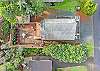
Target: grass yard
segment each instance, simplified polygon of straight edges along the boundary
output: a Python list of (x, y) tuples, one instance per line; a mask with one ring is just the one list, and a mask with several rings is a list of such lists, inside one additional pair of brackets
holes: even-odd
[(87, 71), (87, 68), (84, 66), (76, 66), (74, 67), (61, 68), (58, 68), (57, 71)]
[(94, 47), (93, 43), (89, 41), (90, 42), (88, 42), (84, 45), (87, 47), (88, 51), (88, 55), (89, 57), (93, 57), (94, 53)]
[(76, 10), (76, 6), (80, 5), (78, 4), (80, 3), (76, 0), (73, 1), (65, 0), (63, 2), (59, 3), (55, 3), (55, 6), (51, 6), (51, 8), (57, 9), (64, 10), (71, 12), (75, 12)]

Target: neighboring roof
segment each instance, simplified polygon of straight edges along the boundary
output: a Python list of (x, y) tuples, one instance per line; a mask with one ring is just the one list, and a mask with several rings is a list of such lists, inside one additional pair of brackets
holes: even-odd
[(77, 27), (76, 29), (77, 25), (76, 18), (74, 17), (75, 18), (71, 18), (57, 19), (45, 19), (42, 24), (42, 35), (45, 41), (46, 40), (75, 40), (76, 36), (75, 37), (76, 33), (76, 31)]
[(44, 2), (63, 2), (65, 0), (44, 0)]
[(29, 60), (30, 66), (31, 71), (52, 71), (52, 61), (50, 60), (31, 60), (30, 62)]

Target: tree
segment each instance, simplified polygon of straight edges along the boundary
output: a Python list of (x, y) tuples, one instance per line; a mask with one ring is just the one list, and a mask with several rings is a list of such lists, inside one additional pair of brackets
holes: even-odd
[(80, 6), (81, 8), (81, 12), (82, 12), (87, 15), (89, 16), (93, 15), (96, 11), (97, 7), (97, 5), (94, 1), (90, 0), (83, 0), (83, 1)]
[(8, 22), (12, 24), (16, 24), (17, 21), (16, 16), (22, 16), (33, 15), (37, 15), (41, 13), (44, 9), (45, 6), (43, 1), (41, 0), (0, 0), (0, 16), (4, 17), (2, 18), (4, 19), (8, 21)]

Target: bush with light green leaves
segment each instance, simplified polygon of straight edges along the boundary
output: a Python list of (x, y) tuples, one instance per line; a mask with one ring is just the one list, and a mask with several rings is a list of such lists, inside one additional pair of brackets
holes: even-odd
[(23, 48), (23, 54), (26, 58), (27, 57), (35, 55), (44, 55), (42, 51), (44, 49), (42, 48)]
[(87, 15), (89, 16), (93, 15), (96, 11), (97, 9), (97, 5), (94, 1), (90, 0), (83, 0), (80, 6), (81, 8), (81, 12), (82, 12)]
[(82, 63), (86, 61), (88, 56), (88, 51), (86, 47), (82, 45), (78, 45), (64, 44), (52, 44), (47, 47), (43, 49), (43, 51), (45, 54), (50, 56), (54, 58), (59, 60), (59, 61), (73, 63)]

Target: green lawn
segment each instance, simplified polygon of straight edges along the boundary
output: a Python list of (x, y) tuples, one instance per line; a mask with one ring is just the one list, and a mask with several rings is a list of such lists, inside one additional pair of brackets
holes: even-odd
[(56, 71), (87, 71), (87, 68), (84, 66), (74, 66), (76, 67), (72, 67), (62, 68), (58, 68), (58, 70)]
[(61, 10), (65, 10), (71, 12), (75, 12), (76, 8), (77, 5), (78, 7), (79, 3), (77, 0), (69, 1), (71, 0), (64, 0), (63, 2), (59, 3), (55, 3), (55, 6), (51, 6), (51, 8), (60, 9)]
[(93, 57), (94, 51), (94, 47), (93, 42), (88, 41), (85, 45), (87, 47), (88, 51), (88, 55), (89, 57)]

